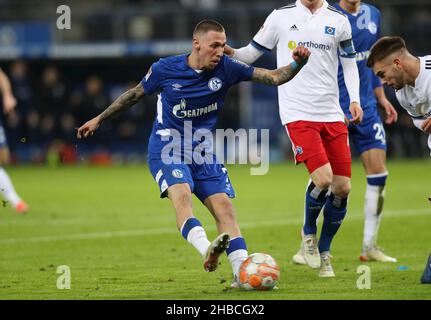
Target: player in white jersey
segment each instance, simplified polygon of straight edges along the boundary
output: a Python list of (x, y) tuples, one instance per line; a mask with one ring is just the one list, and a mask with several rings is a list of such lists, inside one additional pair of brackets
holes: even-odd
[[(420, 130), (429, 134), (428, 141), (428, 145), (431, 150), (431, 55), (420, 57), (415, 57), (407, 50), (405, 42), (400, 36), (387, 36), (381, 38), (375, 43), (371, 49), (370, 55), (367, 61), (367, 66), (373, 69), (374, 73), (382, 80), (382, 83), (388, 85), (396, 90), (396, 96), (400, 104), (408, 113), (412, 118), (414, 125)], [(430, 255), (421, 279), (422, 283), (431, 284), (431, 255)]]
[(414, 125), (423, 132), (430, 134), (428, 141), (428, 145), (431, 150), (431, 55), (420, 57), (415, 57), (407, 50), (405, 42), (400, 36), (390, 36), (379, 39), (373, 46), (368, 59), (367, 64), (382, 81), (382, 83), (388, 85), (396, 90), (396, 96), (400, 104), (408, 113), (412, 117)]
[[(24, 213), (28, 211), (28, 206), (18, 195), (15, 190), (11, 180), (7, 173), (3, 168), (3, 167), (9, 163), (10, 154), (3, 126), (0, 121), (0, 188), (2, 195), (6, 202), (10, 202), (16, 213)], [(0, 68), (0, 90), (3, 100), (3, 110), (5, 114), (12, 112), (17, 103), (15, 98), (13, 95), (9, 79), (5, 73)]]
[[(300, 74), (291, 81), (278, 88), (280, 117), (292, 142), (296, 163), (304, 162), (311, 177), (306, 191), (305, 218), (302, 232), (303, 244), (302, 248), (304, 257), (308, 265), (313, 268), (320, 268), (320, 277), (333, 277), (334, 273), (331, 265), (329, 251), (331, 242), (345, 216), (347, 208), (347, 198), (350, 191), (351, 159), (347, 128), (343, 112), (339, 104), (338, 73), (338, 56), (340, 58), (344, 73), (345, 81), (350, 98), (350, 111), (353, 117), (347, 120), (354, 124), (359, 123), (364, 115), (360, 106), (359, 89), (359, 78), (349, 21), (345, 15), (328, 4), (326, 0), (297, 0), (296, 2), (273, 11), (267, 18), (264, 24), (248, 46), (238, 49), (226, 48), (225, 52), (246, 63), (253, 63), (265, 52), (277, 47), (277, 62), (279, 66), (292, 62), (291, 53), (298, 46), (303, 46), (309, 49), (312, 55)], [(317, 217), (324, 207), (324, 221), (318, 244), (317, 242)]]

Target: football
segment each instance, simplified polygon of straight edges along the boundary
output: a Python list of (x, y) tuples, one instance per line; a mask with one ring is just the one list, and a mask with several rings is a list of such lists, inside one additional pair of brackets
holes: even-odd
[(270, 290), (274, 288), (280, 276), (280, 269), (274, 258), (267, 254), (263, 253), (254, 253), (250, 255), (244, 260), (240, 267), (239, 274), (239, 281), (241, 289), (250, 290)]

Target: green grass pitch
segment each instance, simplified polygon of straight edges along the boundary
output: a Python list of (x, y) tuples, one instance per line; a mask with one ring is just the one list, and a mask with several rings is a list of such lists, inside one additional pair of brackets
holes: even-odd
[[(180, 235), (175, 226), (174, 213), (169, 201), (159, 199), (157, 187), (146, 166), (135, 166), (96, 168), (86, 167), (64, 167), (53, 169), (41, 167), (21, 167), (8, 169), (17, 189), (29, 203), (31, 210), (26, 216), (15, 215), (9, 205), (0, 208), (0, 299), (282, 299), (431, 299), (431, 285), (420, 285), (419, 279), (431, 248), (431, 203), (427, 200), (431, 193), (430, 160), (404, 162), (398, 161), (387, 163), (390, 173), (379, 241), (388, 254), (398, 258), (398, 263), (392, 264), (367, 263), (371, 271), (371, 289), (359, 290), (356, 286), (357, 281), (363, 226), (362, 210), (365, 185), (365, 177), (360, 163), (354, 163), (351, 195), (348, 214), (332, 245), (333, 265), (337, 277), (330, 279), (318, 278), (318, 271), (292, 264), (292, 255), (298, 250), (303, 213), (303, 201), (307, 176), (305, 168), (290, 163), (271, 165), (269, 173), (263, 176), (251, 176), (247, 166), (229, 166), (229, 173), (237, 195), (233, 201), (241, 228), (251, 252), (267, 252), (277, 260), (281, 268), (280, 289), (267, 292), (249, 292), (226, 289), (231, 280), (230, 264), (224, 254), (218, 271), (211, 273), (204, 272), (201, 257)], [(206, 228), (209, 238), (216, 236), (214, 223), (210, 215), (199, 202), (195, 200), (195, 213)], [(71, 290), (57, 290), (57, 268), (60, 264), (69, 266), (71, 273)]]

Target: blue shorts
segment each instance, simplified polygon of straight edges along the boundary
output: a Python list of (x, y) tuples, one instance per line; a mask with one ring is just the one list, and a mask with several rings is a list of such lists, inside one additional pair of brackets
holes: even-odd
[(386, 151), (387, 147), (384, 126), (378, 113), (377, 108), (368, 108), (364, 110), (364, 117), (361, 123), (354, 125), (350, 124), (348, 128), (351, 139), (356, 150), (358, 154), (362, 154), (362, 153), (371, 149), (382, 149)]
[(0, 123), (0, 148), (4, 148), (7, 147), (7, 141), (4, 129), (2, 125)]
[(167, 197), (167, 190), (169, 186), (181, 183), (188, 183), (192, 192), (196, 195), (198, 199), (202, 202), (208, 197), (217, 193), (225, 193), (231, 198), (235, 198), (235, 193), (228, 177), (227, 170), (223, 165), (218, 163), (208, 164), (198, 164), (194, 163), (190, 164), (164, 164), (159, 156), (154, 156), (148, 155), (148, 162), (149, 168), (160, 189), (161, 198)]

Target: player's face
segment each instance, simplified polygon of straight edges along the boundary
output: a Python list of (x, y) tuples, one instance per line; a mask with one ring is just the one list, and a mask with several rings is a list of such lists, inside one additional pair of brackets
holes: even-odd
[(373, 68), (373, 70), (377, 76), (381, 79), (383, 84), (387, 85), (397, 90), (401, 89), (405, 86), (403, 74), (403, 69), (400, 62), (400, 59), (388, 57), (388, 58), (376, 62)]
[(210, 31), (203, 35), (198, 38), (198, 46), (197, 46), (199, 57), (205, 69), (213, 70), (218, 64), (224, 53), (224, 48), (226, 44), (226, 36), (224, 32)]
[(340, 1), (348, 4), (351, 5), (355, 5), (361, 2), (361, 0), (342, 0)]
[(323, 1), (321, 0), (301, 0), (302, 4), (307, 7), (308, 7), (312, 6), (317, 5)]

